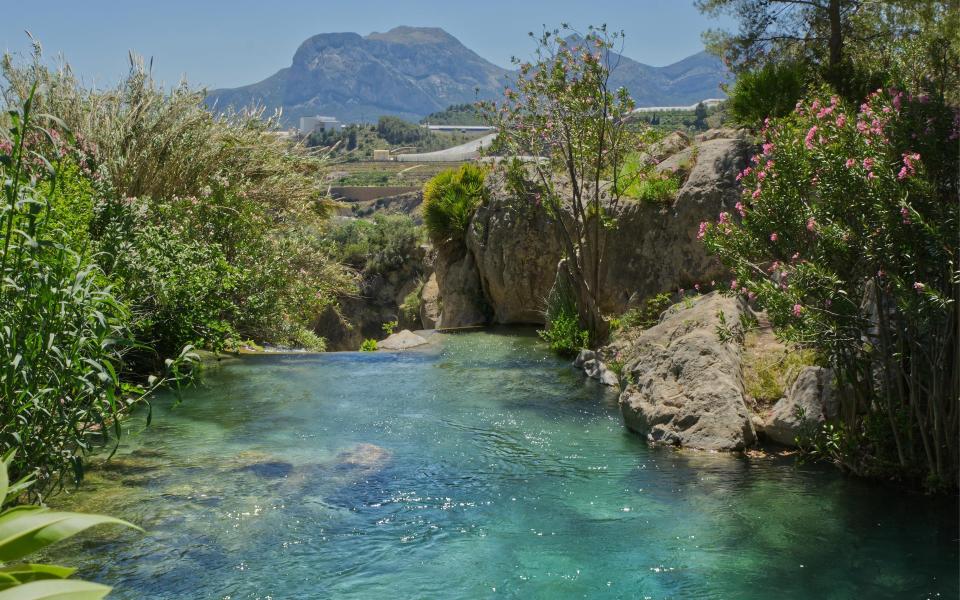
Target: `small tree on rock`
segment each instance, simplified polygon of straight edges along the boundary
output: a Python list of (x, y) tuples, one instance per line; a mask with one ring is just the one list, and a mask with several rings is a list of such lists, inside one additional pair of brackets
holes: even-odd
[(544, 32), (539, 38), (534, 62), (512, 61), (520, 68), (513, 88), (506, 88), (503, 102), (484, 103), (488, 118), (497, 126), (501, 147), (512, 156), (538, 157), (527, 162), (534, 177), (532, 199), (546, 209), (551, 217), (565, 251), (565, 267), (572, 285), (581, 323), (588, 330), (591, 344), (599, 344), (606, 338), (609, 328), (601, 313), (600, 305), (606, 230), (614, 224), (610, 213), (619, 201), (621, 170), (626, 154), (636, 150), (637, 136), (633, 135), (625, 119), (635, 106), (625, 89), (611, 89), (610, 75), (620, 57), (612, 48), (623, 39), (623, 32), (610, 32), (605, 26), (589, 28), (586, 36), (581, 36), (564, 24), (560, 29)]

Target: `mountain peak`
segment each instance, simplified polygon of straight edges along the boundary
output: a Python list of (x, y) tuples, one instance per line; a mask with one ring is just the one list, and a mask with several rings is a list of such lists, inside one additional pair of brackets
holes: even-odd
[(441, 28), (435, 27), (425, 27), (397, 26), (384, 33), (372, 32), (365, 39), (411, 45), (432, 44), (445, 44), (453, 42), (459, 45), (459, 40)]

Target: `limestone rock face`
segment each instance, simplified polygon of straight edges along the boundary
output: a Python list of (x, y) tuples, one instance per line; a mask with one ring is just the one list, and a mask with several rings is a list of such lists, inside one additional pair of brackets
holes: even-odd
[(483, 291), (493, 311), (492, 319), (498, 323), (543, 323), (546, 298), (554, 282), (557, 264), (563, 253), (554, 229), (543, 210), (538, 209), (532, 202), (509, 197), (502, 189), (487, 205), (479, 208), (472, 221), (467, 241), (468, 248), (475, 258)]
[(433, 272), (424, 284), (421, 292), (420, 307), (420, 317), (422, 325), (425, 329), (433, 329), (437, 327), (440, 319), (441, 308), (440, 299), (440, 292), (435, 271)]
[(434, 267), (442, 305), (442, 310), (436, 328), (454, 328), (485, 324), (488, 320), (487, 307), (481, 286), (480, 277), (473, 255), (468, 251), (453, 251), (442, 248), (438, 251)]
[(605, 254), (604, 293), (601, 303), (602, 310), (613, 314), (623, 312), (635, 302), (666, 291), (673, 291), (720, 278), (726, 273), (719, 261), (709, 255), (701, 241), (696, 239), (699, 223), (705, 220), (715, 220), (721, 211), (733, 212), (741, 193), (735, 175), (746, 165), (750, 146), (740, 139), (720, 138), (699, 143), (697, 157), (673, 204), (667, 204), (622, 200), (617, 216), (617, 228), (609, 232)]
[[(767, 438), (777, 443), (789, 446), (795, 446), (795, 438), (808, 426), (818, 424), (838, 417), (838, 406), (833, 387), (833, 375), (832, 370), (820, 367), (811, 366), (803, 369), (785, 397), (779, 400), (773, 407), (764, 422), (763, 431)], [(802, 419), (798, 413), (802, 413)]]
[(741, 346), (735, 339), (723, 343), (717, 335), (718, 311), (723, 311), (728, 323), (736, 323), (746, 306), (741, 299), (723, 297), (715, 292), (674, 306), (666, 312), (660, 323), (647, 330), (626, 336), (606, 349), (620, 354), (625, 362), (624, 372), (628, 383), (619, 398), (621, 412), (628, 428), (647, 437), (650, 441), (673, 444), (695, 449), (721, 451), (739, 450), (754, 443), (756, 437), (750, 414), (744, 400), (740, 362)]
[(390, 335), (385, 339), (377, 343), (377, 350), (404, 350), (423, 345), (428, 343), (426, 339), (405, 329), (401, 331)]

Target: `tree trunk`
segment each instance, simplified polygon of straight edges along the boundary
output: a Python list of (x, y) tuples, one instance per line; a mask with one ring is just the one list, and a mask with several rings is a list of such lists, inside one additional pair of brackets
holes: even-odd
[(831, 73), (837, 75), (842, 59), (842, 47), (843, 41), (842, 32), (841, 9), (841, 0), (830, 0), (828, 8), (828, 14), (830, 26), (829, 53), (829, 66)]

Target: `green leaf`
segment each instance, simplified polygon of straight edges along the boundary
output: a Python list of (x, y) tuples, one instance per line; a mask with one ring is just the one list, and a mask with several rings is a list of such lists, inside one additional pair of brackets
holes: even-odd
[[(33, 581), (52, 579), (65, 579), (71, 576), (77, 569), (53, 565), (25, 563), (10, 566), (0, 567), (0, 577), (12, 577), (19, 585)], [(0, 580), (0, 589), (3, 589), (3, 580)]]
[(0, 561), (5, 562), (19, 559), (31, 553), (67, 538), (90, 527), (102, 524), (118, 524), (143, 531), (138, 527), (122, 520), (106, 516), (42, 510), (9, 510), (0, 515)]
[(76, 580), (46, 580), (37, 581), (14, 587), (0, 592), (0, 600), (98, 600), (105, 597), (111, 591), (110, 587), (95, 583)]

